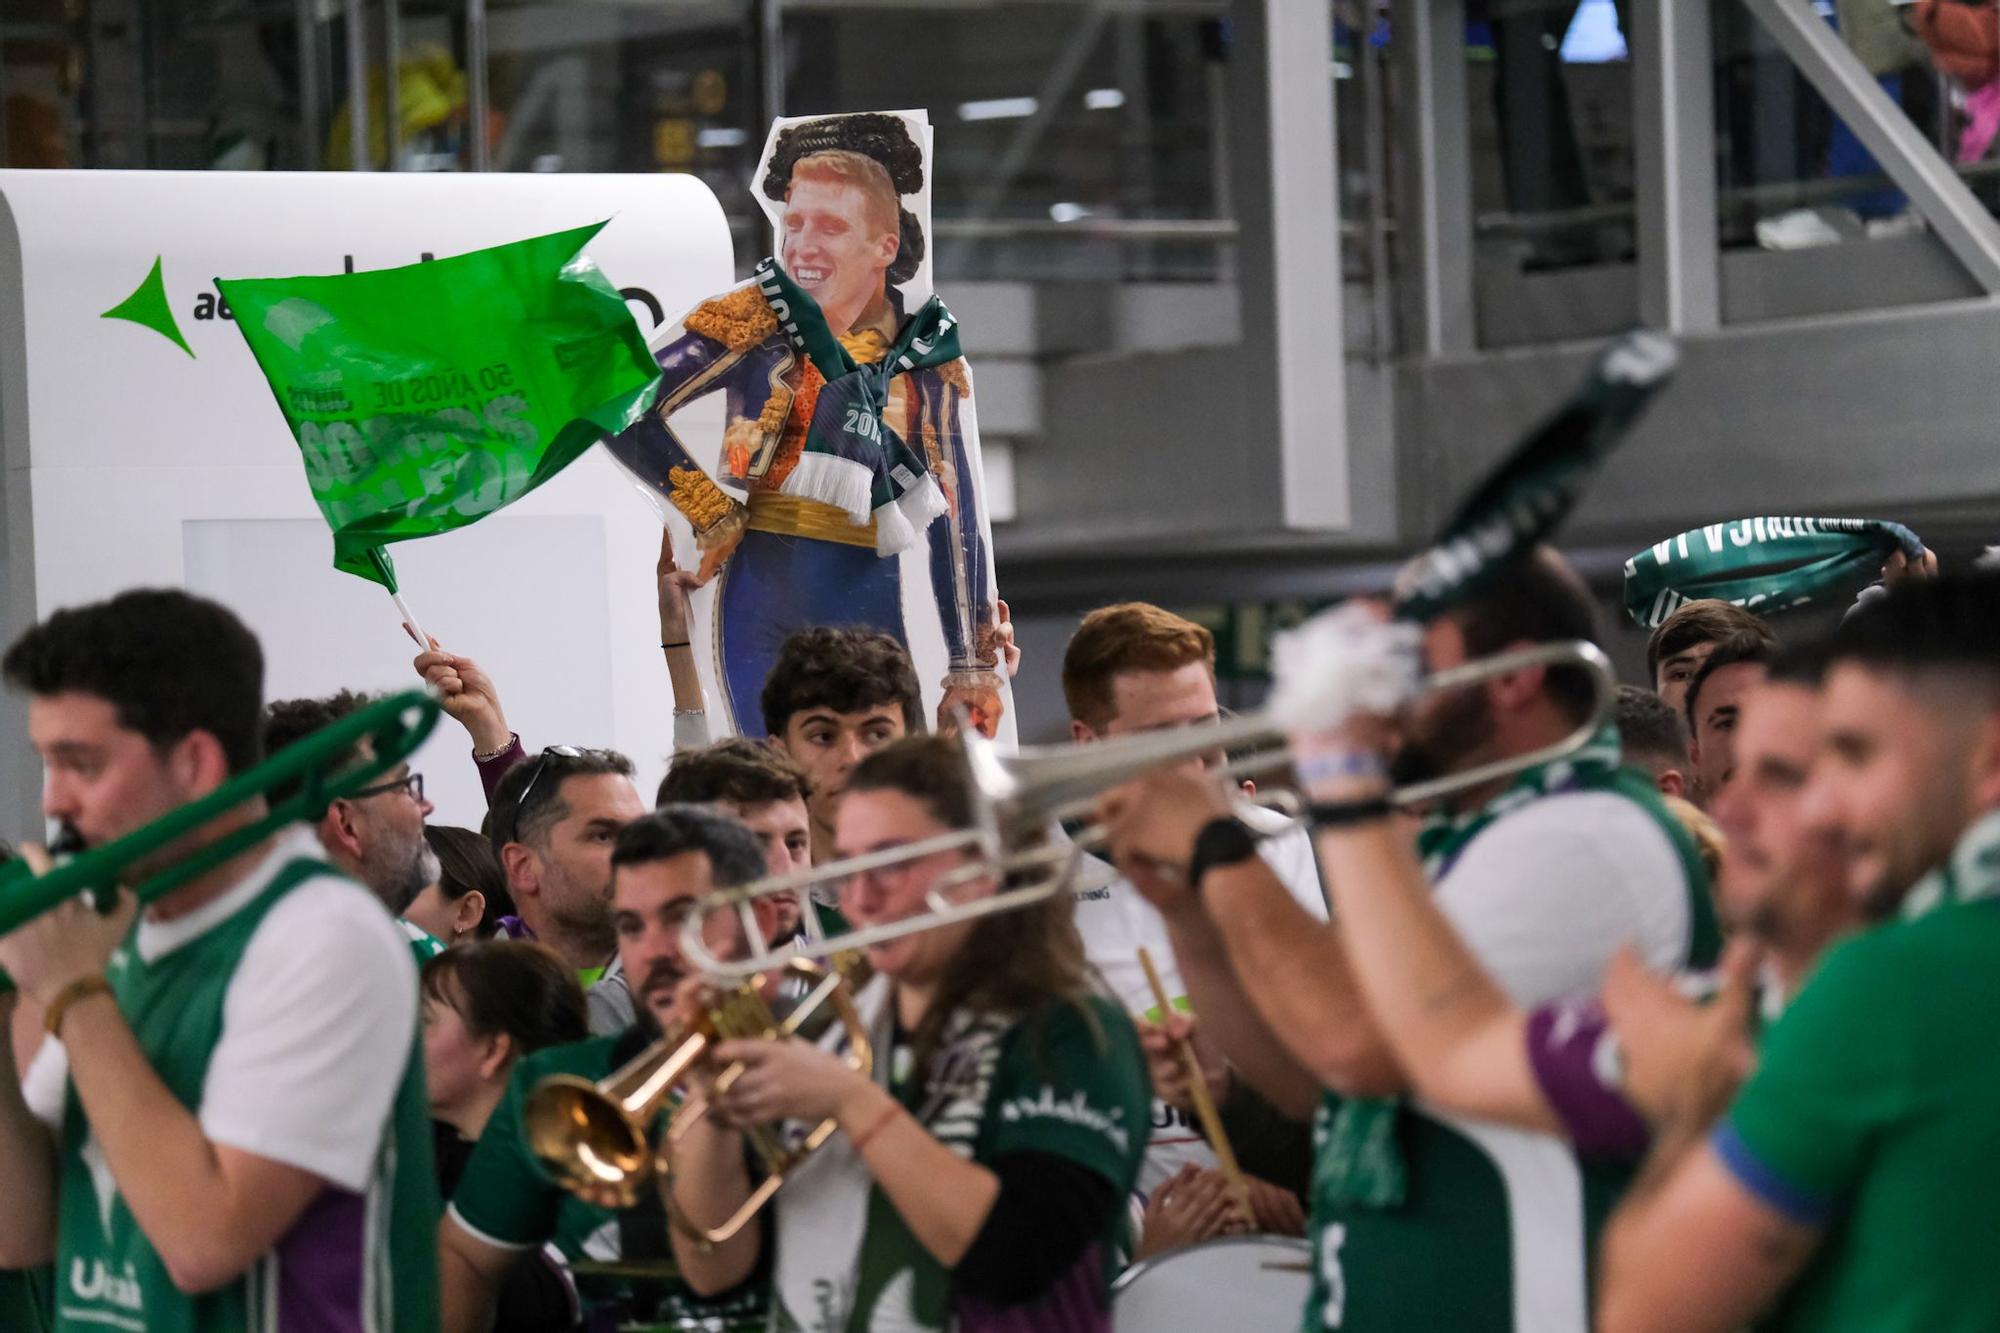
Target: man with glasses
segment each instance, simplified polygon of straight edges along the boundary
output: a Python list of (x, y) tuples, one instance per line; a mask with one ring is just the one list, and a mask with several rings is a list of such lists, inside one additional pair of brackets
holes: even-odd
[(574, 966), (588, 993), (593, 1033), (621, 1032), (633, 1019), (633, 1002), (617, 956), (611, 909), (611, 848), (621, 828), (648, 812), (633, 784), (631, 760), (613, 751), (556, 745), (509, 770), (493, 791), (489, 834), (505, 872), (518, 915), (501, 919), (500, 929), (513, 938), (535, 938)]
[[(314, 828), (329, 861), (373, 892), (397, 919), (419, 967), (445, 946), (404, 916), (411, 904), (439, 874), (439, 865), (424, 836), (424, 820), (433, 808), (424, 798), (422, 778), (405, 763), (395, 767), (379, 782), (331, 803)], [(369, 702), (369, 697), (345, 690), (326, 698), (277, 701), (267, 707), (263, 740), (268, 754), (276, 752), (347, 717)], [(372, 758), (372, 740), (363, 736), (338, 759), (340, 768), (354, 767)], [(295, 782), (273, 790), (273, 800), (286, 800), (300, 785)]]

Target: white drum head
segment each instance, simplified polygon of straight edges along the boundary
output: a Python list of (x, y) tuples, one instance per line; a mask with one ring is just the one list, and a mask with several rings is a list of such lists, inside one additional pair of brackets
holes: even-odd
[(1138, 1263), (1121, 1275), (1113, 1285), (1113, 1333), (1286, 1333), (1299, 1328), (1310, 1285), (1310, 1246), (1302, 1239), (1256, 1236), (1215, 1239)]

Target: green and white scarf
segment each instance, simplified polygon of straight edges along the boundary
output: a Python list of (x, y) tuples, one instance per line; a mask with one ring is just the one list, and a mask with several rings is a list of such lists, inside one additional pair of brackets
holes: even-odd
[(876, 520), (878, 553), (886, 555), (915, 545), (932, 520), (946, 512), (946, 501), (923, 459), (882, 420), (893, 375), (949, 363), (961, 356), (956, 320), (937, 298), (931, 298), (904, 324), (881, 361), (858, 365), (829, 328), (816, 300), (797, 286), (775, 259), (766, 257), (752, 276), (786, 336), (815, 366), (824, 380), (800, 459), (780, 488), (781, 492), (825, 503), (845, 511), (857, 525)]
[(1470, 598), (1546, 537), (1568, 513), (1584, 485), (1613, 446), (1622, 439), (1655, 392), (1670, 378), (1679, 358), (1676, 343), (1658, 334), (1639, 330), (1612, 343), (1595, 359), (1585, 380), (1556, 413), (1513, 447), (1502, 463), (1458, 509), (1435, 542), (1400, 572), (1394, 592), (1395, 613), (1399, 619), (1427, 621)]
[[(1405, 1165), (1397, 1137), (1397, 1121), (1402, 1108), (1402, 1098), (1344, 1098), (1321, 1129), (1323, 1137), (1317, 1159), (1314, 1197), (1336, 1204), (1382, 1209), (1397, 1207), (1405, 1200)], [(1429, 880), (1435, 885), (1452, 867), (1470, 843), (1498, 819), (1539, 799), (1584, 786), (1597, 786), (1612, 780), (1621, 765), (1621, 749), (1615, 726), (1607, 725), (1573, 755), (1519, 772), (1507, 788), (1475, 810), (1463, 812), (1433, 811), (1418, 831), (1417, 848)]]
[[(915, 1297), (909, 1282), (881, 1282), (882, 1273), (863, 1271), (874, 1177), (844, 1134), (835, 1134), (794, 1172), (779, 1195), (775, 1222), (772, 1327), (778, 1333), (846, 1333), (850, 1331), (928, 1328), (903, 1307)], [(911, 1112), (931, 1135), (958, 1156), (970, 1160), (977, 1144), (1008, 1023), (962, 1012), (953, 1017), (934, 1060), (930, 1086)], [(896, 1046), (892, 982), (877, 975), (855, 997), (876, 1055), (875, 1082), (894, 1091), (907, 1083), (912, 1071), (891, 1067), (910, 1052)], [(835, 1052), (845, 1051), (844, 1033), (837, 1025), (819, 1044)]]
[(1872, 578), (1889, 555), (1899, 550), (1913, 559), (1922, 556), (1923, 544), (1909, 528), (1889, 521), (1839, 518), (1757, 517), (1705, 525), (1670, 537), (1631, 557), (1624, 566), (1624, 602), (1629, 615), (1643, 628), (1654, 628), (1689, 600), (1717, 599), (1768, 614), (1794, 608), (1836, 589), (1855, 586)]
[(1919, 880), (1905, 897), (1899, 913), (1904, 920), (1914, 920), (1946, 906), (2000, 897), (2000, 810), (1983, 815), (1961, 837), (1947, 862)]

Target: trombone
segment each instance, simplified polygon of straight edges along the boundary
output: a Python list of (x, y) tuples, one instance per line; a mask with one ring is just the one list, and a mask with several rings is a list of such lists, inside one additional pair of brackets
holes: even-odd
[[(742, 1038), (776, 1038), (794, 1035), (824, 1007), (848, 1034), (847, 1065), (866, 1076), (873, 1070), (873, 1051), (847, 975), (858, 959), (844, 955), (828, 967), (796, 956), (780, 966), (810, 989), (782, 1021), (777, 1019), (753, 979), (728, 989), (689, 1027), (667, 1034), (606, 1078), (595, 1082), (571, 1075), (552, 1075), (536, 1084), (522, 1109), (529, 1150), (564, 1188), (590, 1202), (619, 1209), (635, 1206), (648, 1182), (657, 1178), (672, 1213), (669, 1190), (673, 1153), (694, 1123), (709, 1112), (708, 1100), (683, 1088), (689, 1074), (719, 1041)], [(721, 1244), (739, 1233), (779, 1190), (790, 1172), (837, 1131), (837, 1121), (827, 1118), (796, 1142), (787, 1142), (772, 1125), (751, 1126), (744, 1134), (766, 1169), (766, 1177), (731, 1217), (713, 1228), (698, 1227), (673, 1214), (675, 1222), (709, 1244)], [(716, 1076), (714, 1091), (724, 1093), (745, 1068), (737, 1063)], [(682, 1100), (670, 1110), (655, 1147), (654, 1125), (678, 1093)]]
[[(301, 789), (254, 822), (234, 830), (131, 887), (140, 904), (150, 903), (231, 859), (287, 825), (319, 818), (330, 803), (365, 787), (405, 759), (430, 735), (441, 708), (435, 696), (424, 690), (412, 690), (380, 699), (230, 778), (217, 789), (109, 843), (87, 851), (36, 877), (23, 860), (0, 867), (0, 935), (82, 893), (108, 912), (130, 865), (167, 847), (225, 813), (288, 781), (301, 781)], [(373, 744), (369, 759), (336, 773), (332, 759), (364, 738)], [(0, 994), (12, 989), (12, 982), (0, 971)]]
[[(973, 793), (974, 827), (713, 893), (699, 902), (683, 926), (682, 953), (701, 971), (720, 982), (741, 982), (799, 959), (853, 952), (908, 935), (1029, 906), (1055, 895), (1071, 882), (1084, 854), (1103, 845), (1102, 831), (1088, 827), (1072, 841), (1041, 842), (1052, 825), (1087, 816), (1103, 792), (1155, 770), (1215, 750), (1231, 752), (1220, 771), (1235, 777), (1289, 763), (1285, 725), (1267, 709), (1208, 725), (1148, 733), (1087, 745), (1026, 747), (1010, 757), (970, 727), (959, 732)], [(1596, 645), (1581, 640), (1552, 642), (1499, 653), (1425, 676), (1414, 699), (1470, 686), (1532, 667), (1580, 669), (1591, 682), (1593, 698), (1584, 718), (1563, 738), (1536, 750), (1394, 789), (1390, 798), (1400, 806), (1416, 806), (1566, 757), (1585, 747), (1614, 714), (1618, 687), (1610, 661)], [(752, 904), (762, 897), (806, 894), (814, 887), (944, 852), (958, 852), (972, 860), (939, 878), (926, 895), (925, 910), (907, 918), (825, 936), (810, 909), (802, 914), (807, 936), (775, 948), (763, 942), (754, 927)], [(706, 945), (701, 927), (715, 911), (737, 914), (752, 945), (742, 959), (723, 959)], [(1001, 886), (989, 895), (958, 902), (952, 891), (978, 880), (997, 880)], [(1292, 826), (1302, 823), (1295, 800), (1263, 802), (1292, 814)]]

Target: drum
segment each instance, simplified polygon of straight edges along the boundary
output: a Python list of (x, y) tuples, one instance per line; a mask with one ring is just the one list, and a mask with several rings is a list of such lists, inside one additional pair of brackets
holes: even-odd
[(1310, 1247), (1305, 1240), (1267, 1236), (1221, 1237), (1136, 1263), (1113, 1282), (1113, 1333), (1286, 1333), (1299, 1328), (1310, 1285)]

